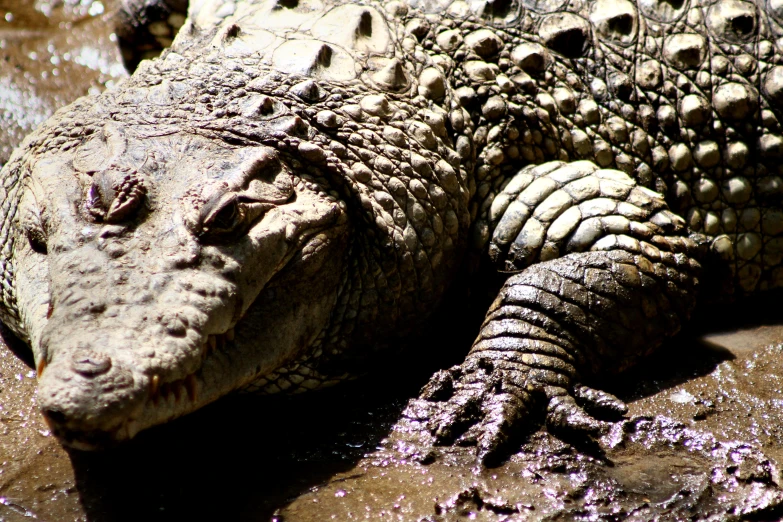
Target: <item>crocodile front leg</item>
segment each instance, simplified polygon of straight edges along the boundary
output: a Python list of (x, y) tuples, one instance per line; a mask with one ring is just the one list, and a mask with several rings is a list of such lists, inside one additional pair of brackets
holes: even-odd
[(569, 164), (556, 162), (522, 170), (500, 196), (501, 213), (496, 206), (490, 253), (504, 268), (522, 270), (508, 279), (490, 309), (465, 363), (438, 373), (422, 391), (421, 398), (437, 408), (429, 423), (437, 442), (476, 443), (482, 461), (496, 454), (516, 426), (538, 409), (545, 411), (549, 427), (576, 429), (596, 434), (608, 426), (590, 415), (597, 412), (624, 413), (624, 404), (609, 394), (582, 385), (592, 377), (629, 366), (678, 331), (694, 305), (700, 267), (694, 259), (698, 244), (686, 236), (682, 220), (667, 210), (661, 195), (635, 185), (632, 179), (619, 171), (603, 170), (588, 162)]

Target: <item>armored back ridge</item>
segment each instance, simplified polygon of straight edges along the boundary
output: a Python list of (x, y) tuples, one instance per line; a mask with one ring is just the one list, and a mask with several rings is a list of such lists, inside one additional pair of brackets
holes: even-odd
[(694, 306), (703, 262), (716, 275), (710, 286), (731, 294), (779, 286), (783, 241), (780, 114), (783, 83), (778, 6), (741, 1), (480, 1), (336, 2), (325, 0), (204, 1), (191, 3), (188, 20), (161, 58), (144, 62), (122, 86), (65, 107), (26, 140), (2, 171), (2, 320), (33, 348), (40, 382), (39, 401), (52, 429), (67, 444), (88, 448), (131, 437), (141, 429), (187, 413), (235, 389), (302, 391), (333, 383), (350, 374), (353, 355), (415, 330), (438, 305), (470, 249), (510, 274), (464, 364), (435, 376), (410, 414), (429, 420), (437, 441), (473, 440), (483, 456), (492, 455), (531, 408), (546, 407), (550, 423), (595, 431), (607, 426), (581, 411), (584, 403), (617, 413), (624, 409), (617, 399), (582, 385), (582, 379), (631, 364), (678, 330)]

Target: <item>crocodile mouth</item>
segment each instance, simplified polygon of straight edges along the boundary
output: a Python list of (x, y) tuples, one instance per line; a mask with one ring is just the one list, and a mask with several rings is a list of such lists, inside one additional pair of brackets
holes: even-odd
[[(51, 432), (66, 445), (76, 450), (89, 451), (111, 447), (132, 438), (138, 433), (154, 425), (161, 424), (191, 412), (220, 397), (214, 393), (207, 399), (199, 402), (205, 382), (203, 375), (207, 361), (229, 353), (234, 346), (235, 332), (233, 327), (222, 334), (209, 334), (201, 344), (201, 364), (198, 369), (182, 378), (170, 381), (162, 381), (159, 374), (153, 372), (146, 386), (146, 398), (127, 416), (121, 419), (114, 425), (92, 429), (70, 427), (64, 415), (56, 410), (44, 411), (44, 418)], [(46, 362), (38, 364), (37, 372), (40, 377), (46, 368)]]
[(235, 337), (234, 327), (221, 334), (210, 334), (201, 346), (201, 366), (195, 371), (180, 379), (173, 381), (161, 382), (159, 374), (154, 374), (149, 378), (148, 391), (148, 396), (145, 406), (156, 408), (164, 407), (170, 403), (176, 411), (178, 405), (187, 406), (188, 404), (183, 402), (186, 398), (190, 403), (195, 404), (199, 396), (199, 374), (204, 370), (204, 365), (208, 358), (213, 357), (218, 353), (226, 352), (233, 345)]

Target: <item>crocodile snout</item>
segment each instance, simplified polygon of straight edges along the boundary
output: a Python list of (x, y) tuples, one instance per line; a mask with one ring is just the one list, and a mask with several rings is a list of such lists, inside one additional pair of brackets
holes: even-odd
[(89, 449), (131, 436), (132, 421), (135, 410), (142, 404), (145, 396), (145, 389), (125, 364), (98, 350), (78, 349), (71, 353), (53, 360), (39, 377), (38, 401), (42, 412), (48, 424), (54, 433), (68, 444), (78, 449)]
[(71, 368), (77, 373), (85, 377), (94, 377), (104, 374), (110, 370), (112, 365), (111, 358), (106, 354), (99, 352), (93, 352), (84, 350), (73, 354), (71, 357)]

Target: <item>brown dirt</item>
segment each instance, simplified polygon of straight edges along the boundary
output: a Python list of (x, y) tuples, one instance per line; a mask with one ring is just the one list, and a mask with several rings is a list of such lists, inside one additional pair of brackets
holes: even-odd
[(12, 151), (26, 135), (51, 115), (54, 111), (81, 96), (110, 87), (127, 76), (110, 22), (114, 2), (96, 0), (80, 2), (60, 2), (56, 0), (0, 0), (0, 100), (0, 167), (8, 160)]

